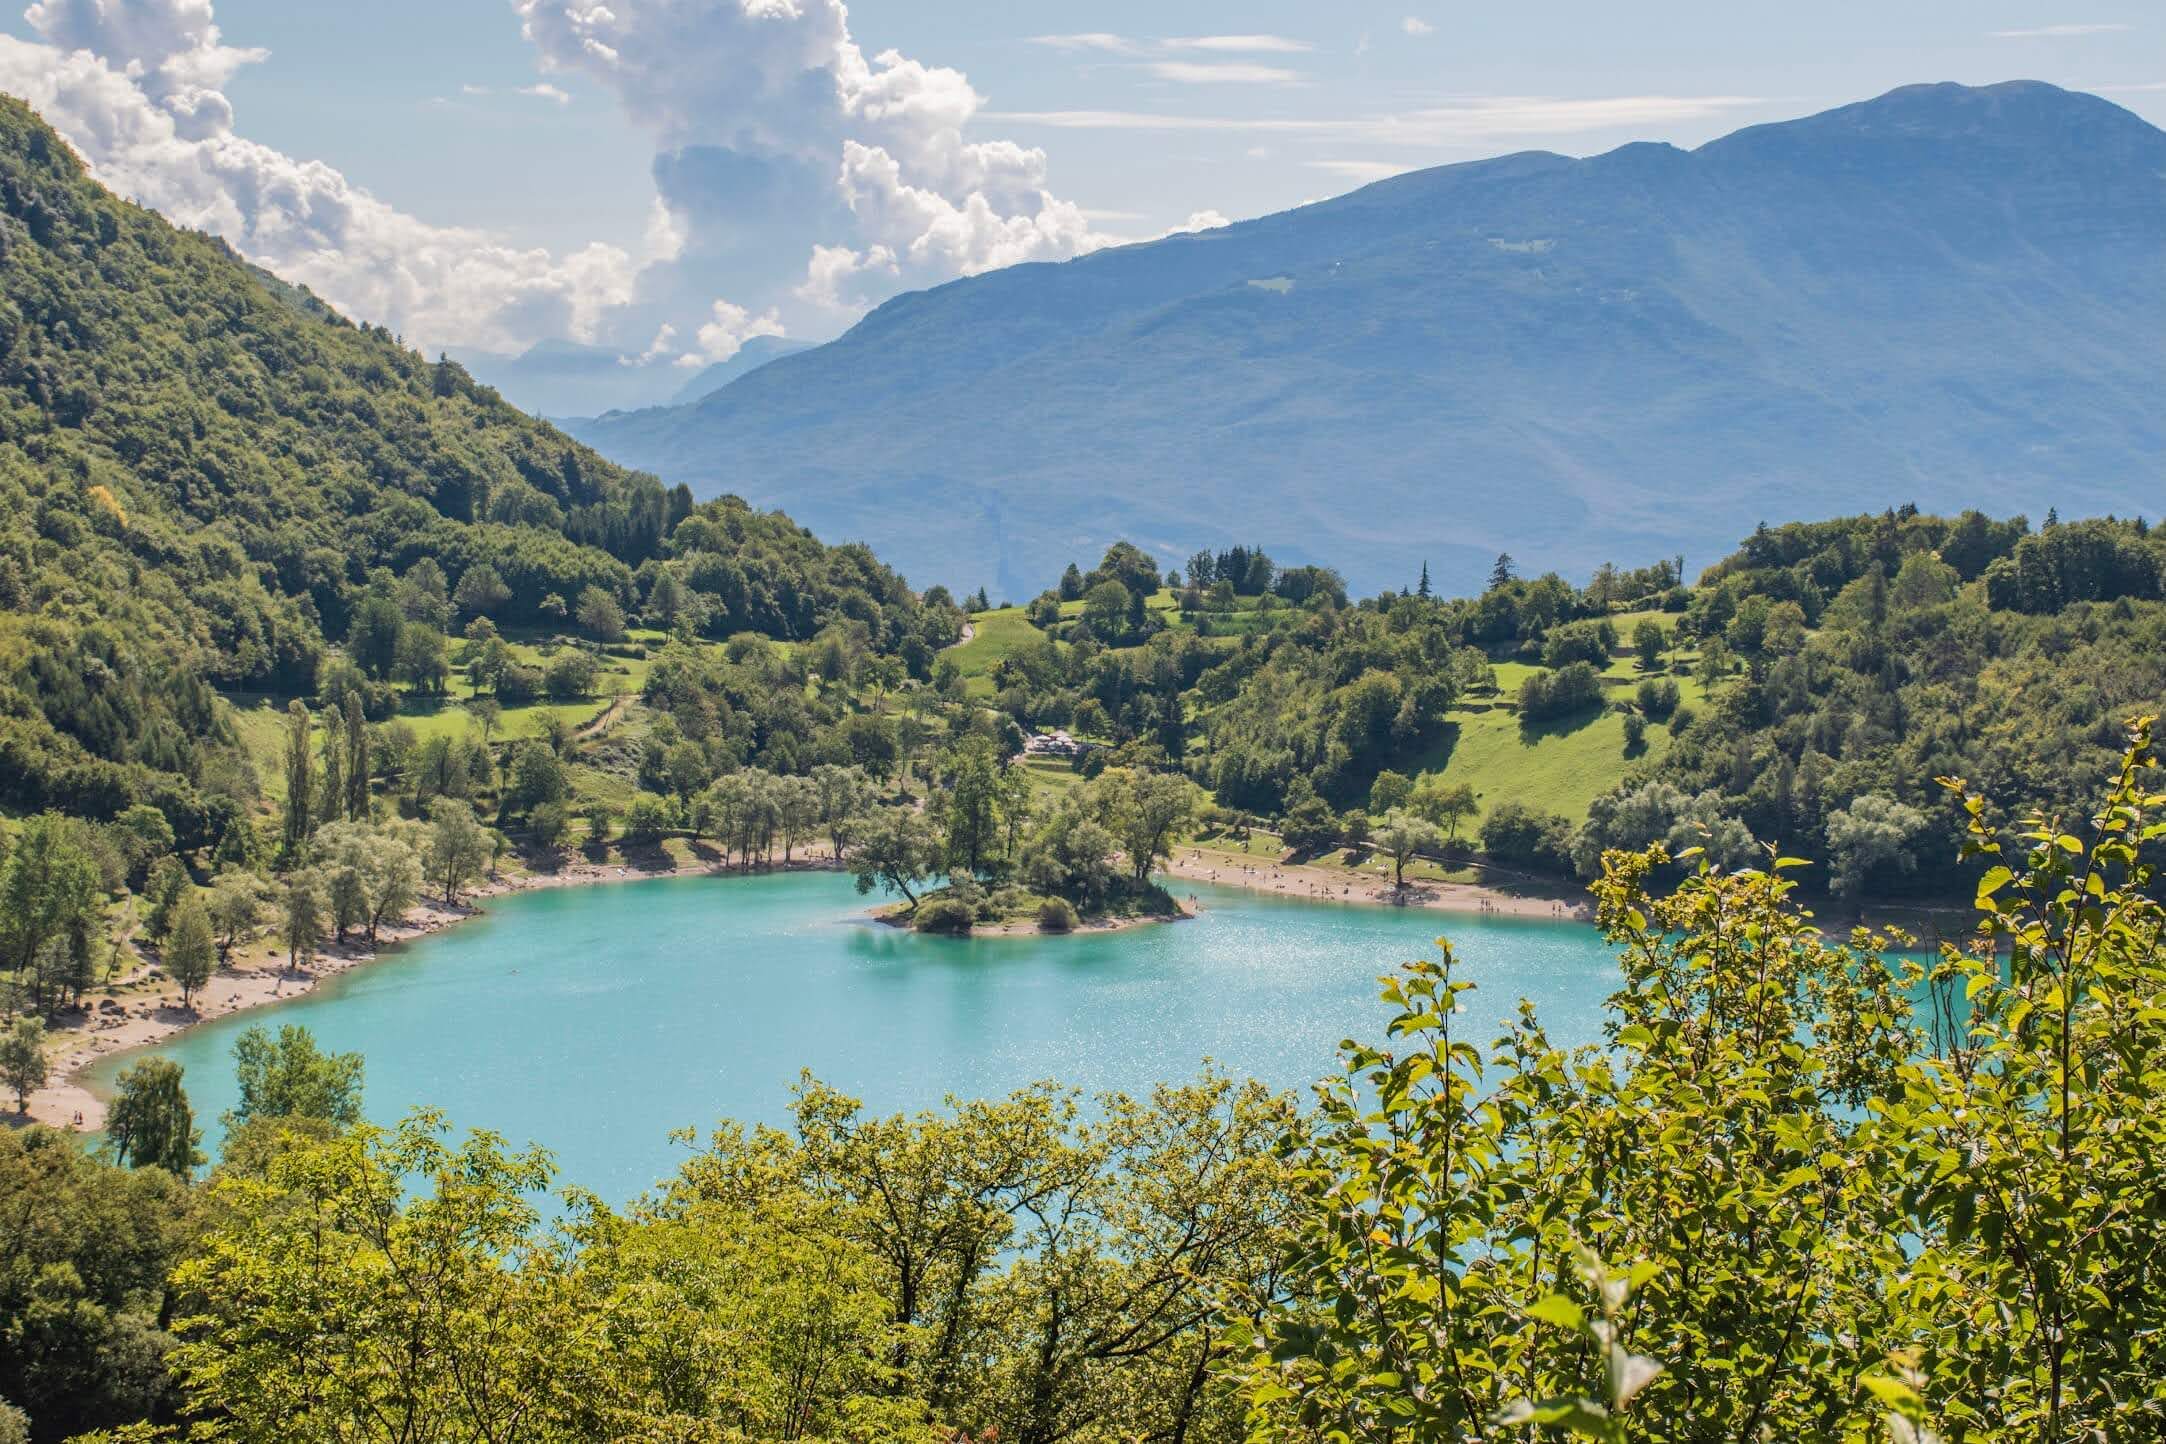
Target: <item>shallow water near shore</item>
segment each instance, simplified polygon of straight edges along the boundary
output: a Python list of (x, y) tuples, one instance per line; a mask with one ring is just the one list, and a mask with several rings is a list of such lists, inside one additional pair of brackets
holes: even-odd
[[(246, 1027), (306, 1023), (326, 1048), (365, 1054), (367, 1116), (385, 1123), (422, 1104), (443, 1110), (457, 1128), (484, 1128), (552, 1150), (565, 1181), (626, 1200), (676, 1166), (668, 1131), (723, 1119), (783, 1123), (801, 1068), (889, 1113), (937, 1106), (945, 1096), (996, 1096), (1046, 1077), (1093, 1092), (1193, 1079), (1208, 1056), (1223, 1070), (1299, 1090), (1331, 1071), (1342, 1038), (1380, 1041), (1390, 1012), (1377, 998), (1377, 977), (1450, 935), (1476, 991), (1467, 1002), (1468, 1036), (1485, 1044), (1526, 995), (1558, 1043), (1594, 1041), (1617, 966), (1590, 925), (1287, 900), (1196, 884), (1199, 918), (1111, 933), (965, 940), (923, 937), (874, 924), (847, 877), (826, 872), (734, 878), (694, 877), (532, 891), (491, 900), (486, 914), (336, 978), (290, 1003), (212, 1021), (151, 1050), (182, 1063), (208, 1151), (219, 1144), (218, 1116), (235, 1102), (230, 1049)], [(134, 1055), (122, 1055), (93, 1072), (102, 1089)]]

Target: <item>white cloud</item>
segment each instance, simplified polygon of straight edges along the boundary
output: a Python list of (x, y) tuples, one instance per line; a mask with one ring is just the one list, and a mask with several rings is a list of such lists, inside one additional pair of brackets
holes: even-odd
[(524, 96), (549, 100), (560, 106), (568, 104), (571, 98), (568, 93), (555, 85), (547, 82), (540, 82), (535, 84), (518, 88), (517, 93)]
[(1164, 43), (1168, 48), (1237, 53), (1306, 53), (1314, 48), (1309, 43), (1272, 34), (1249, 34), (1245, 35), (1219, 35), (1168, 39)]
[(1286, 68), (1248, 63), (1205, 63), (1174, 61), (1158, 61), (1144, 67), (1157, 78), (1181, 84), (1299, 84), (1302, 80), (1300, 73)]
[[(686, 260), (735, 244), (739, 267), (760, 265), (779, 251), (812, 252), (793, 295), (821, 308), (849, 310), (905, 284), (926, 284), (1021, 261), (1071, 257), (1105, 243), (1079, 208), (1048, 191), (1046, 153), (1005, 139), (965, 139), (984, 102), (963, 74), (888, 50), (868, 57), (853, 39), (839, 0), (513, 0), (545, 71), (582, 73), (610, 89), (630, 118), (654, 134), (663, 196), (687, 229)], [(1106, 49), (1118, 36), (1041, 37), (1069, 49)], [(821, 234), (778, 242), (774, 227), (817, 225)], [(745, 294), (735, 278), (724, 289)]]
[(621, 247), (594, 243), (567, 255), (510, 245), (482, 230), (434, 225), (395, 209), (326, 164), (292, 157), (235, 132), (232, 105), (217, 87), (266, 52), (225, 45), (207, 0), (43, 0), (25, 13), (43, 43), (0, 35), (0, 87), (29, 102), (72, 143), (102, 182), (186, 226), (219, 234), (247, 256), (358, 317), (388, 325), (423, 347), (519, 348), (544, 335), (594, 339), (608, 315), (631, 301), (639, 263)]
[(2073, 23), (2048, 25), (2034, 28), (2001, 30), (1989, 32), (1990, 38), (2019, 39), (2048, 38), (2070, 38), (2126, 31), (2132, 27), (2122, 23)]
[(745, 342), (757, 336), (782, 336), (786, 332), (777, 312), (771, 308), (755, 317), (744, 307), (718, 298), (712, 304), (710, 321), (699, 328), (697, 338), (699, 344), (698, 359), (710, 363), (728, 360), (740, 350)]
[(1169, 229), (1163, 235), (1189, 234), (1222, 228), (1232, 223), (1225, 215), (1213, 209), (1205, 209), (1191, 214), (1186, 221)]
[(1401, 28), (1406, 35), (1416, 37), (1431, 35), (1435, 28), (1432, 24), (1418, 17), (1408, 16), (1401, 21)]
[(1483, 97), (1409, 111), (1350, 117), (1235, 117), (1110, 110), (1078, 110), (989, 113), (988, 120), (1058, 129), (1205, 132), (1280, 136), (1423, 147), (1484, 142), (1500, 138), (1560, 135), (1671, 124), (1714, 117), (1737, 109), (1766, 104), (1761, 98), (1740, 96), (1625, 96), (1571, 99), (1552, 97)]
[(460, 88), (462, 94), (472, 97), (485, 97), (491, 94), (490, 86), (472, 83), (463, 83)]
[(677, 330), (672, 324), (662, 323), (647, 348), (637, 356), (618, 356), (618, 364), (629, 367), (637, 367), (649, 365), (668, 355), (674, 349), (673, 345)]
[(1406, 173), (1413, 168), (1405, 164), (1387, 161), (1350, 159), (1321, 159), (1304, 162), (1307, 167), (1330, 172), (1364, 184)]
[(1115, 34), (1098, 32), (1067, 34), (1047, 34), (1028, 37), (1028, 43), (1063, 50), (1084, 50), (1118, 54), (1140, 53), (1145, 43)]

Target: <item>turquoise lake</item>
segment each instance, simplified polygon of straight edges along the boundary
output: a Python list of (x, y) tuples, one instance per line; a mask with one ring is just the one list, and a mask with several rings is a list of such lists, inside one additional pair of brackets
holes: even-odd
[(1195, 1077), (1207, 1056), (1223, 1070), (1299, 1090), (1332, 1071), (1341, 1039), (1381, 1040), (1388, 1015), (1374, 980), (1450, 934), (1477, 992), (1467, 1002), (1473, 1038), (1485, 1043), (1526, 995), (1559, 1042), (1593, 1041), (1617, 966), (1586, 924), (1302, 902), (1194, 885), (1204, 913), (1192, 921), (1087, 936), (962, 939), (925, 938), (875, 924), (845, 876), (799, 873), (741, 878), (674, 878), (529, 892), (492, 900), (486, 914), (334, 979), (297, 1001), (208, 1023), (157, 1050), (179, 1062), (209, 1149), (234, 1098), (230, 1048), (249, 1025), (307, 1024), (325, 1047), (365, 1054), (367, 1115), (382, 1123), (424, 1103), (444, 1110), (457, 1128), (482, 1127), (553, 1150), (565, 1181), (625, 1200), (676, 1166), (668, 1131), (724, 1118), (781, 1123), (802, 1068), (885, 1113), (937, 1106), (945, 1096), (995, 1096), (1047, 1077), (1094, 1092)]

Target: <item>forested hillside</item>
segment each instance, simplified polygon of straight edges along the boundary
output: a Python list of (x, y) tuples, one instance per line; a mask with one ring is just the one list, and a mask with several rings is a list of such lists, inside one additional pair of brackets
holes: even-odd
[(1768, 844), (1829, 864), (1806, 881), (1850, 895), (1937, 897), (1960, 885), (1955, 850), (1968, 819), (1933, 779), (1960, 775), (2001, 815), (2027, 804), (2073, 806), (2117, 750), (2125, 721), (2166, 707), (2166, 538), (2142, 522), (1937, 518), (1907, 506), (1873, 515), (1760, 529), (1689, 586), (1674, 561), (1599, 571), (1580, 585), (1551, 572), (1529, 577), (1501, 556), (1480, 596), (1446, 599), (1419, 585), (1350, 603), (1335, 574), (1279, 567), (1253, 547), (1196, 555), (1162, 584), (1156, 560), (1125, 544), (1024, 608), (980, 617), (981, 640), (956, 653), (986, 698), (1025, 727), (1063, 727), (1110, 744), (1114, 759), (1183, 770), (1212, 791), (1223, 823), (1257, 817), (1300, 851), (1364, 848), (1387, 815), (1410, 811), (1438, 830), (1431, 851), (1466, 833), (1499, 865), (1592, 877), (1606, 848), (1702, 840), (1732, 865), (1763, 858)]
[[(181, 231), (104, 191), (44, 124), (16, 101), (0, 98), (0, 806), (111, 818), (138, 801), (156, 806), (188, 847), (218, 838), (255, 786), (212, 689), (313, 693), (332, 645), (350, 641), (361, 619), (375, 647), (349, 648), (374, 683), (441, 684), (446, 631), (484, 616), (499, 627), (574, 625), (584, 597), (636, 612), (663, 571), (670, 617), (687, 616), (696, 634), (804, 638), (845, 617), (879, 648), (903, 651), (922, 626), (915, 597), (863, 548), (829, 549), (786, 520), (726, 499), (696, 509), (689, 493), (614, 466), (474, 384), (456, 364), (427, 362), (378, 328), (352, 325), (306, 295), (242, 263), (219, 240)], [(944, 619), (906, 649), (921, 672), (955, 626)]]

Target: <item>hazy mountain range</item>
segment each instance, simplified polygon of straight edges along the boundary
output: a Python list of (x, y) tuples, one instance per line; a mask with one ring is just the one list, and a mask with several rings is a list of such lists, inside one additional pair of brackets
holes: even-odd
[(664, 361), (643, 361), (610, 348), (562, 340), (544, 340), (517, 355), (460, 348), (447, 352), (478, 380), (499, 390), (512, 403), (535, 414), (550, 416), (592, 416), (610, 411), (695, 403), (766, 362), (808, 347), (811, 343), (776, 337), (753, 337), (728, 359), (690, 372)]
[(1692, 150), (1638, 143), (1586, 160), (1534, 152), (1415, 172), (1287, 213), (1052, 264), (1019, 266), (891, 300), (832, 343), (761, 366), (698, 404), (601, 418), (574, 431), (616, 460), (788, 510), (826, 537), (866, 539), (918, 581), (990, 586), (1020, 598), (1121, 535), (1176, 557), (1236, 540), (1339, 567), (1362, 589), (1409, 582), (1425, 559), (1441, 585), (1469, 585), (1503, 549), (1583, 568), (1682, 552), (1695, 567), (1765, 516), (1828, 515), (1904, 502), (2032, 513), (2137, 510), (2161, 494), (2166, 334), (2166, 133), (2105, 100), (2031, 81), (1980, 88), (1926, 84), (1795, 121), (1751, 127)]

